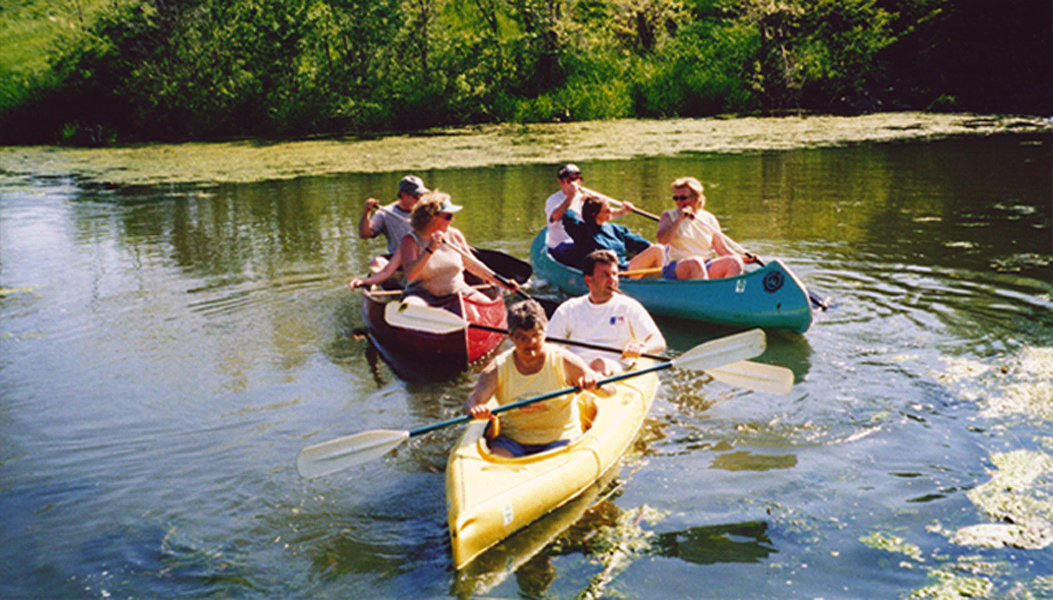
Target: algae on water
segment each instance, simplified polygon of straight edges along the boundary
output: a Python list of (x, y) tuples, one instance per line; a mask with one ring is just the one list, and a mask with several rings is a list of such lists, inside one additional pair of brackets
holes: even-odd
[(1053, 501), (1048, 490), (1053, 483), (1053, 457), (1041, 451), (1017, 450), (993, 455), (992, 460), (997, 469), (989, 481), (974, 488), (968, 494), (968, 498), (987, 515), (998, 522), (964, 527), (952, 536), (951, 541), (961, 545), (993, 547), (1010, 546), (1025, 549), (1041, 549), (1053, 543)]
[(872, 548), (889, 552), (904, 554), (913, 559), (920, 562), (924, 560), (921, 549), (916, 545), (908, 542), (902, 537), (879, 532), (875, 532), (860, 538), (860, 542)]

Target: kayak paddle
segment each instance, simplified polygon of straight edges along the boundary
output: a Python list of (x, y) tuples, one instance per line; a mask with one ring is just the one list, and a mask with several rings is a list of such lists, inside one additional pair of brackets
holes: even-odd
[[(443, 309), (402, 303), (389, 303), (385, 308), (385, 319), (391, 326), (440, 334), (450, 333), (469, 327), (481, 330), (507, 334), (506, 329), (471, 323), (461, 317)], [(704, 371), (714, 379), (731, 386), (757, 391), (785, 395), (791, 391), (794, 380), (794, 373), (788, 368), (747, 361), (741, 361)], [(621, 354), (621, 349), (581, 341), (549, 337), (545, 340), (558, 344), (568, 345)], [(661, 361), (670, 361), (670, 357), (644, 353), (643, 357)]]
[[(296, 458), (297, 470), (302, 477), (311, 478), (331, 473), (378, 458), (397, 447), (410, 438), (436, 430), (472, 421), (472, 416), (463, 415), (459, 417), (406, 431), (386, 430), (373, 430), (336, 439), (302, 449)], [(757, 356), (765, 350), (765, 334), (760, 328), (703, 343), (670, 361), (642, 369), (625, 372), (602, 379), (597, 382), (597, 387), (645, 374), (675, 367), (690, 370), (707, 370)], [(491, 412), (497, 414), (582, 390), (578, 385), (521, 400), (495, 408)]]

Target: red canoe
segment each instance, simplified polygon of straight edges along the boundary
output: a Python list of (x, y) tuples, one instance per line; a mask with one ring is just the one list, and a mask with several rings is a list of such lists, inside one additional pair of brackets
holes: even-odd
[[(369, 337), (381, 355), (400, 376), (415, 379), (449, 378), (489, 358), (504, 339), (504, 335), (470, 327), (447, 334), (436, 334), (390, 326), (384, 316), (386, 303), (399, 301), (397, 296), (386, 295), (381, 292), (364, 292), (362, 310)], [(472, 323), (505, 329), (507, 325), (507, 311), (501, 292), (491, 287), (481, 291), (491, 298), (484, 302), (471, 301), (457, 294), (435, 307), (449, 311)]]

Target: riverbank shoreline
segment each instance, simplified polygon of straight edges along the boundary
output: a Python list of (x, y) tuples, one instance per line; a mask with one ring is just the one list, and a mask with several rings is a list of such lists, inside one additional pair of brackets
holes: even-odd
[(943, 139), (950, 137), (1053, 133), (1053, 119), (1035, 116), (907, 113), (879, 113), (854, 117), (812, 116), (599, 121), (557, 124), (491, 125), (442, 129), (375, 139), (342, 138), (273, 142), (254, 140), (210, 143), (154, 144), (91, 149), (47, 146), (0, 147), (0, 184), (23, 178), (70, 178), (98, 184), (118, 186), (173, 184), (211, 185), (354, 173), (406, 172), (528, 164), (553, 164), (570, 160), (581, 162), (696, 153), (747, 153), (860, 144)]

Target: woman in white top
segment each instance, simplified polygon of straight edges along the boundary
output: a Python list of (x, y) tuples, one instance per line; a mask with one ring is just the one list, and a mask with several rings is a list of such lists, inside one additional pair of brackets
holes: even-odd
[(402, 238), (398, 250), (407, 283), (405, 294), (407, 300), (427, 304), (432, 300), (458, 293), (468, 296), (476, 295), (485, 300), (484, 295), (470, 287), (465, 281), (463, 273), (465, 269), (487, 283), (501, 285), (493, 272), (473, 256), (464, 236), (459, 230), (451, 226), (452, 216), (463, 208), (452, 203), (448, 194), (436, 190), (424, 195), (412, 211), (411, 220), (413, 231)]
[(656, 236), (658, 243), (665, 245), (666, 253), (662, 276), (667, 279), (703, 279), (729, 277), (743, 273), (743, 258), (729, 249), (725, 243), (716, 217), (704, 209), (705, 201), (702, 184), (696, 178), (684, 177), (672, 183), (673, 198), (677, 208), (663, 213), (660, 219)]

